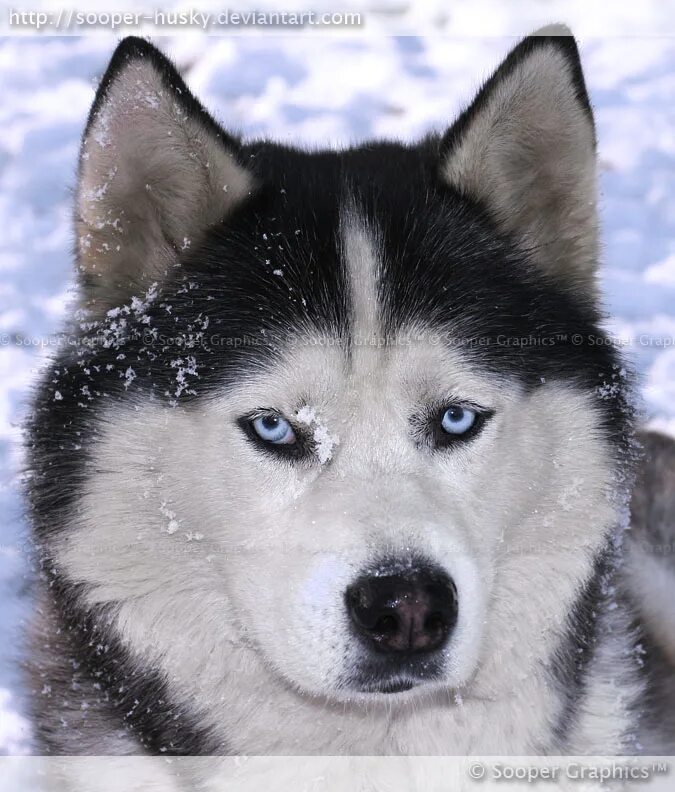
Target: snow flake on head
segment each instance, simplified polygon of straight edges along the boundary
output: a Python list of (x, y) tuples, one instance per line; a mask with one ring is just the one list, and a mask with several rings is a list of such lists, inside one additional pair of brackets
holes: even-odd
[(128, 319), (139, 321), (143, 324), (148, 324), (150, 320), (146, 312), (158, 296), (158, 283), (153, 283), (142, 299), (134, 295), (128, 304), (116, 307), (107, 311), (105, 319), (101, 325), (97, 322), (80, 324), (81, 329), (87, 331), (99, 331), (103, 348), (120, 348), (128, 339), (129, 332)]
[(296, 417), (299, 423), (309, 426), (313, 431), (313, 438), (315, 445), (315, 452), (321, 465), (325, 464), (332, 458), (334, 448), (339, 445), (339, 437), (330, 433), (328, 429), (317, 416), (316, 407), (304, 406), (297, 412)]
[[(158, 300), (160, 291), (157, 283), (153, 283), (144, 295), (130, 297), (126, 304), (109, 309), (101, 319), (93, 319), (86, 309), (81, 309), (77, 315), (79, 326), (85, 335), (84, 351), (94, 352), (98, 349), (111, 349), (117, 352), (115, 359), (120, 364), (106, 364), (105, 372), (115, 372), (123, 382), (124, 389), (129, 390), (159, 366), (158, 356), (167, 355), (163, 368), (169, 379), (160, 392), (169, 399), (170, 405), (175, 407), (180, 396), (197, 396), (193, 383), (198, 376), (198, 355), (188, 353), (196, 349), (209, 351), (206, 333), (210, 323), (210, 317), (202, 312), (186, 320), (174, 312), (172, 303)], [(161, 325), (156, 325), (157, 315), (163, 320), (162, 311), (170, 317), (171, 334), (161, 330)], [(177, 294), (187, 294), (199, 285), (193, 281), (185, 280)], [(81, 366), (91, 366), (91, 359), (83, 353)], [(84, 368), (86, 374), (92, 368)]]
[(184, 392), (192, 395), (196, 395), (196, 391), (189, 386), (188, 376), (198, 378), (197, 367), (197, 362), (195, 356), (186, 356), (185, 358), (181, 357), (175, 359), (170, 362), (171, 367), (177, 370), (175, 378), (176, 384), (176, 388), (173, 397), (178, 398)]
[(626, 390), (626, 386), (630, 384), (630, 379), (627, 369), (622, 364), (615, 364), (613, 372), (610, 377), (605, 379), (600, 385), (596, 387), (596, 393), (600, 399), (610, 401), (617, 399)]
[(134, 369), (130, 365), (123, 374), (125, 380), (124, 385), (125, 389), (128, 389), (129, 387), (136, 378), (136, 374)]
[(620, 383), (616, 382), (608, 383), (606, 382), (596, 388), (596, 391), (600, 399), (605, 400), (613, 400), (622, 392), (622, 387)]
[(167, 521), (162, 530), (170, 535), (175, 533), (180, 526), (180, 521), (176, 517), (176, 513), (168, 506), (166, 501), (162, 501), (159, 508), (161, 514)]

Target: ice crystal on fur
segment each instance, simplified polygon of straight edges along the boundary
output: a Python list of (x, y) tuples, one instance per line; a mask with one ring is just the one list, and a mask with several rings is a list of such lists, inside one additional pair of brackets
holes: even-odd
[(173, 534), (179, 529), (179, 522), (176, 518), (176, 513), (168, 507), (166, 501), (162, 501), (160, 508), (160, 512), (168, 521), (164, 529), (169, 534)]
[(308, 426), (313, 430), (313, 438), (315, 445), (315, 451), (320, 463), (324, 464), (332, 458), (334, 447), (340, 444), (339, 437), (331, 434), (326, 426), (319, 421), (315, 407), (305, 406), (297, 412), (297, 418), (299, 422)]
[(189, 387), (188, 376), (198, 377), (196, 357), (192, 356), (188, 356), (185, 358), (179, 358), (172, 360), (170, 364), (172, 368), (176, 369), (176, 374), (175, 378), (176, 384), (176, 388), (174, 394), (176, 398), (180, 397), (183, 392), (194, 395), (196, 391)]
[(132, 367), (128, 367), (124, 374), (125, 383), (124, 384), (125, 389), (128, 389), (129, 387), (136, 378), (136, 373)]

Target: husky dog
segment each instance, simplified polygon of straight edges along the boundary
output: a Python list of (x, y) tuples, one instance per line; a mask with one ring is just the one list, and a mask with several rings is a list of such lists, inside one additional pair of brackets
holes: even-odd
[(120, 43), (98, 90), (82, 142), (75, 213), (79, 299), (70, 327), (36, 394), (29, 429), (29, 503), (42, 570), (31, 648), (33, 704), (39, 752), (133, 754), (386, 754), (631, 753), (675, 750), (673, 570), (663, 559), (673, 542), (673, 448), (665, 438), (646, 436), (648, 457), (635, 498), (635, 525), (627, 531), (635, 452), (630, 376), (602, 328), (597, 285), (596, 149), (593, 119), (575, 41), (565, 28), (546, 29), (518, 44), (448, 131), (413, 145), (378, 141), (347, 149), (309, 152), (265, 141), (245, 143), (224, 130), (194, 98), (170, 62), (148, 42), (132, 37)]

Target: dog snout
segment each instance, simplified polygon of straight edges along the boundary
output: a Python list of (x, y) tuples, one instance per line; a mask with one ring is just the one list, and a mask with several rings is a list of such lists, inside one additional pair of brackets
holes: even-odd
[(441, 568), (421, 567), (408, 571), (385, 575), (363, 576), (347, 588), (346, 601), (351, 621), (360, 637), (376, 652), (396, 655), (429, 653), (443, 648), (457, 621), (458, 601), (456, 588), (450, 577)]

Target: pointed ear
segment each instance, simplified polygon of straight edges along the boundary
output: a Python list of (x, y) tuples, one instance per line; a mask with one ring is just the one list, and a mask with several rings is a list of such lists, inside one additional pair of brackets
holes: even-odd
[(482, 88), (471, 106), (462, 114), (443, 139), (441, 149), (443, 178), (462, 193), (478, 201), (488, 212), (500, 228), (514, 236), (546, 273), (578, 289), (593, 290), (598, 242), (596, 199), (596, 163), (594, 123), (575, 42), (566, 26), (551, 26), (527, 38), (516, 47)]
[(116, 50), (101, 83), (90, 114), (81, 149), (77, 195), (78, 264), (81, 275), (84, 303), (95, 315), (124, 301), (131, 294), (144, 293), (153, 282), (161, 282), (173, 266), (178, 266), (180, 252), (191, 246), (208, 227), (224, 219), (253, 189), (253, 179), (238, 160), (238, 142), (224, 132), (193, 97), (171, 63), (148, 42), (134, 37), (125, 39)]

